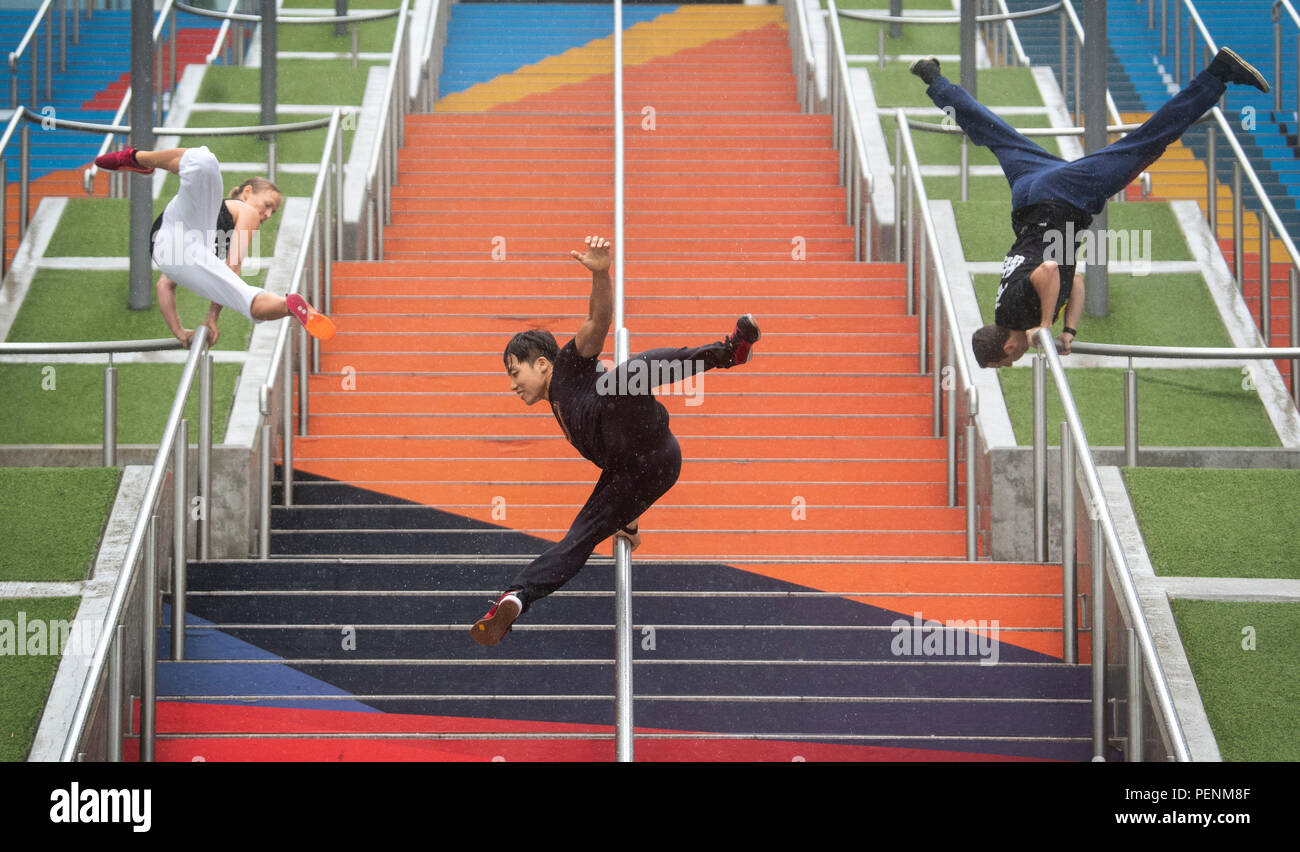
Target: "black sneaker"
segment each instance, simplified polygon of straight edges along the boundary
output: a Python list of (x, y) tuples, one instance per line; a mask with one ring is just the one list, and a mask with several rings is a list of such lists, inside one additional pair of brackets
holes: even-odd
[(1271, 88), (1269, 83), (1259, 71), (1230, 48), (1222, 46), (1208, 68), (1211, 72), (1226, 82), (1252, 86), (1264, 93), (1270, 92)]
[(745, 363), (750, 359), (752, 344), (760, 340), (761, 334), (755, 319), (751, 313), (738, 318), (735, 330), (725, 340), (731, 356), (731, 367)]
[(509, 590), (501, 595), (486, 614), (476, 622), (471, 631), (472, 638), (481, 645), (489, 646), (497, 643), (510, 631), (514, 622), (522, 612), (522, 602), (516, 590)]
[(910, 73), (920, 78), (927, 85), (931, 85), (940, 74), (940, 63), (936, 56), (931, 55), (917, 59), (911, 65), (909, 69)]

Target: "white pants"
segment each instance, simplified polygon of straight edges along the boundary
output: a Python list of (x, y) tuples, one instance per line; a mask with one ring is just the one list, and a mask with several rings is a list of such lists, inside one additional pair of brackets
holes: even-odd
[(247, 284), (226, 263), (214, 255), (217, 215), (225, 199), (219, 162), (205, 145), (187, 150), (180, 160), (179, 169), (180, 189), (165, 209), (153, 249), (153, 259), (163, 274), (178, 284), (213, 302), (238, 311), (252, 321), (251, 306), (254, 298), (265, 290)]

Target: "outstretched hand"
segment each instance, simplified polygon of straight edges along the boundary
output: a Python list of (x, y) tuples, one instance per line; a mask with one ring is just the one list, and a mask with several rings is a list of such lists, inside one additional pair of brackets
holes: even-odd
[(585, 241), (588, 248), (585, 252), (571, 251), (570, 255), (581, 263), (588, 269), (594, 273), (608, 272), (611, 264), (611, 257), (610, 253), (611, 241), (597, 236), (588, 236)]
[(641, 544), (641, 538), (639, 531), (630, 535), (622, 530), (615, 532), (614, 539), (622, 538), (629, 542), (631, 551), (635, 551)]

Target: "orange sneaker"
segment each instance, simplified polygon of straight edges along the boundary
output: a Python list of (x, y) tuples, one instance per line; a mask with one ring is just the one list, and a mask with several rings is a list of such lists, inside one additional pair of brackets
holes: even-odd
[(311, 336), (323, 341), (328, 341), (335, 335), (336, 328), (333, 322), (325, 315), (317, 311), (299, 294), (289, 294), (286, 298), (286, 306), (289, 310), (303, 325)]

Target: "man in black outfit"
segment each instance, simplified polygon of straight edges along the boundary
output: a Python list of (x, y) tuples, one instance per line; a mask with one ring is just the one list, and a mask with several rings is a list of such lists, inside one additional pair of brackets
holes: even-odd
[(611, 536), (626, 537), (634, 550), (641, 541), (636, 523), (641, 514), (676, 483), (681, 467), (680, 447), (668, 427), (669, 413), (650, 392), (658, 385), (691, 380), (705, 370), (744, 364), (760, 334), (752, 314), (739, 318), (734, 333), (723, 340), (696, 348), (656, 349), (634, 356), (607, 373), (598, 360), (613, 318), (613, 296), (610, 275), (610, 242), (602, 237), (586, 237), (587, 251), (569, 253), (593, 273), (588, 316), (573, 339), (559, 350), (551, 333), (537, 329), (519, 333), (507, 345), (503, 357), (512, 390), (528, 405), (547, 399), (566, 440), (603, 471), (593, 491), (565, 537), (529, 564), (470, 631), (479, 644), (494, 645), (509, 631), (514, 621), (535, 601), (555, 591), (575, 576), (584, 566), (597, 544)]
[(967, 91), (943, 78), (937, 58), (930, 56), (915, 61), (909, 70), (927, 84), (927, 93), (939, 108), (952, 111), (958, 124), (974, 144), (988, 147), (994, 153), (1010, 185), (1012, 196), (1012, 226), (1017, 239), (1005, 258), (995, 308), (995, 323), (975, 331), (971, 345), (980, 367), (1008, 367), (1026, 353), (1039, 326), (1050, 328), (1065, 307), (1066, 315), (1060, 345), (1068, 354), (1083, 308), (1082, 276), (1075, 276), (1074, 250), (1069, 237), (1084, 232), (1109, 197), (1122, 190), (1222, 96), (1228, 83), (1249, 85), (1267, 93), (1270, 85), (1256, 69), (1227, 47), (1221, 48), (1209, 66), (1132, 133), (1071, 163), (1047, 152), (975, 100)]

